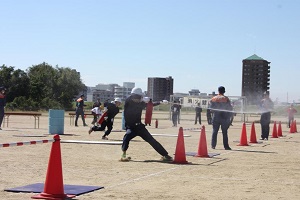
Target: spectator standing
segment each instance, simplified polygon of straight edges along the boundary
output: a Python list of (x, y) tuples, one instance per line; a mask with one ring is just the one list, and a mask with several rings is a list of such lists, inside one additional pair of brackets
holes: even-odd
[(84, 110), (84, 106), (87, 106), (84, 103), (84, 96), (83, 94), (80, 96), (81, 97), (77, 99), (76, 104), (76, 111), (75, 126), (78, 127), (78, 122), (77, 124), (79, 116), (81, 116), (83, 122), (83, 126), (89, 126), (85, 123)]
[(199, 102), (195, 108), (196, 115), (195, 118), (195, 126), (197, 123), (198, 120), (200, 125), (201, 125), (201, 115), (202, 109), (200, 105), (200, 104)]
[(180, 110), (180, 106), (178, 101), (176, 100), (175, 99), (171, 107), (172, 120), (173, 126), (173, 127), (177, 127), (178, 117), (180, 111), (178, 110)]
[(228, 143), (228, 130), (230, 123), (230, 118), (232, 114), (231, 112), (232, 110), (231, 102), (227, 96), (224, 96), (225, 91), (225, 87), (221, 86), (218, 89), (219, 94), (218, 95), (213, 97), (210, 102), (211, 104), (210, 108), (213, 113), (212, 123), (213, 127), (211, 146), (214, 150), (215, 149), (217, 142), (217, 136), (220, 126), (222, 131), (223, 137), (223, 145), (226, 151), (227, 150), (231, 150)]
[(4, 109), (6, 104), (6, 90), (3, 86), (1, 87), (0, 88), (0, 130), (2, 130), (1, 125), (2, 127), (2, 123), (5, 113)]
[(151, 126), (152, 116), (153, 111), (153, 107), (158, 105), (161, 103), (157, 102), (159, 103), (156, 102), (154, 104), (151, 98), (150, 98), (149, 102), (145, 103), (147, 104), (146, 107), (145, 119), (145, 123), (146, 127), (147, 125)]
[(269, 97), (269, 92), (264, 92), (264, 97), (261, 101), (261, 109), (262, 111), (260, 120), (261, 128), (261, 136), (260, 140), (268, 140), (270, 128), (271, 114), (271, 112), (273, 108), (273, 102)]

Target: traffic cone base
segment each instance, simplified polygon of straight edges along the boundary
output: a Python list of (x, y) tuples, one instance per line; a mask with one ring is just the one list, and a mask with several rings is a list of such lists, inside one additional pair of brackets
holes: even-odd
[(40, 194), (33, 196), (30, 198), (37, 199), (46, 199), (55, 200), (59, 200), (70, 199), (76, 197), (76, 195), (65, 195), (67, 194), (60, 195), (56, 195), (44, 193), (40, 193)]

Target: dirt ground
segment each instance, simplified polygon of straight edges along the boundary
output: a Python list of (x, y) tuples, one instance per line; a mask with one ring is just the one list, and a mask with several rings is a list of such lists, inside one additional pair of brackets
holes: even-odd
[[(242, 121), (238, 116), (229, 130), (229, 141), (232, 151), (223, 150), (222, 135), (219, 131), (217, 149), (210, 149), (212, 127), (207, 122), (203, 113), (201, 125), (205, 125), (208, 153), (220, 154), (210, 158), (202, 158), (186, 155), (187, 164), (179, 164), (159, 162), (160, 156), (151, 146), (138, 137), (130, 143), (128, 154), (133, 160), (129, 162), (119, 162), (121, 154), (121, 145), (61, 143), (61, 152), (64, 184), (90, 186), (102, 186), (102, 189), (80, 195), (74, 198), (80, 200), (116, 199), (121, 200), (125, 199), (136, 200), (144, 199), (187, 200), (218, 200), (222, 199), (243, 200), (247, 199), (251, 200), (262, 199), (266, 200), (283, 199), (296, 200), (300, 199), (300, 133), (291, 134), (285, 124), (282, 125), (283, 137), (279, 138), (271, 138), (267, 141), (247, 146), (238, 146), (241, 137)], [(6, 147), (0, 149), (0, 199), (9, 200), (31, 199), (32, 193), (16, 193), (3, 191), (6, 189), (44, 182), (47, 173), (49, 157), (52, 144), (42, 144)], [(193, 114), (182, 114), (180, 124), (176, 127), (172, 127), (172, 123), (168, 118), (168, 114), (156, 111), (153, 116), (153, 124), (147, 129), (153, 134), (166, 134), (154, 136), (173, 157), (176, 149), (179, 127), (184, 127), (184, 149), (186, 153), (197, 153), (199, 145), (200, 130), (190, 130), (194, 128), (200, 128), (200, 125), (194, 125)], [(4, 126), (0, 132), (0, 143), (8, 143), (52, 139), (53, 135), (48, 134), (49, 124), (48, 113), (43, 113), (40, 119), (40, 129), (34, 129), (34, 118), (27, 116), (11, 116), (8, 127)], [(65, 113), (64, 134), (59, 136), (63, 140), (101, 141), (102, 132), (94, 132), (89, 136), (87, 127), (83, 127), (80, 119), (79, 127), (70, 124), (69, 113)], [(115, 119), (114, 130), (109, 136), (109, 141), (116, 142), (122, 141), (124, 132), (121, 131), (121, 120), (120, 115)], [(260, 119), (256, 117), (250, 118), (246, 124), (247, 130), (247, 138), (250, 138), (251, 122)], [(255, 123), (256, 137), (260, 139), (260, 125)], [(158, 118), (158, 128), (155, 128), (154, 120)], [(271, 116), (273, 120), (285, 120)], [(270, 127), (270, 135), (272, 135), (273, 123)], [(92, 121), (90, 117), (86, 119), (88, 124)]]

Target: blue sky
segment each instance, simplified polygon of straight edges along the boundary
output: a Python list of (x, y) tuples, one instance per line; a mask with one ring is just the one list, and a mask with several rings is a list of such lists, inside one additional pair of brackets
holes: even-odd
[(99, 83), (116, 83), (120, 85), (127, 81), (135, 82), (137, 87), (147, 90), (147, 77), (165, 77), (172, 76), (174, 80), (174, 92), (187, 92), (192, 89), (198, 89), (204, 93), (210, 93), (217, 90), (218, 86), (222, 85), (226, 87), (226, 96), (237, 96), (241, 95), (242, 60), (255, 54), (271, 62), (270, 91), (272, 100), (287, 101), (300, 100), (299, 80), (300, 72), (300, 1), (294, 0), (119, 0), (0, 0), (0, 65), (13, 66), (17, 69), (25, 70), (31, 66), (45, 62), (53, 66), (68, 67), (75, 69), (81, 73), (82, 81), (89, 86), (94, 86)]

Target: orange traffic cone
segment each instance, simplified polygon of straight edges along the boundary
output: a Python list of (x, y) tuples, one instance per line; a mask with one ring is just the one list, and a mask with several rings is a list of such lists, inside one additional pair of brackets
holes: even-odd
[(274, 121), (273, 130), (272, 134), (272, 138), (278, 138), (277, 131), (276, 121)]
[(31, 198), (38, 199), (54, 199), (58, 200), (62, 199), (71, 198), (75, 197), (77, 195), (68, 195), (64, 194), (63, 178), (62, 171), (61, 151), (60, 148), (60, 138), (58, 134), (54, 135), (54, 139), (55, 141), (53, 142), (51, 150), (48, 164), (48, 168), (46, 178), (43, 192), (37, 195), (31, 197)]
[(181, 127), (180, 126), (177, 140), (177, 143), (175, 153), (175, 157), (173, 163), (184, 164), (189, 163), (186, 160), (186, 156), (185, 149), (183, 133), (183, 128)]
[(281, 121), (279, 121), (277, 134), (279, 138), (280, 137), (283, 137), (282, 132)]
[(247, 140), (246, 127), (245, 123), (243, 123), (241, 136), (240, 139), (240, 144), (237, 145), (239, 146), (249, 146)]
[(253, 121), (251, 128), (250, 143), (258, 143), (257, 140), (256, 136), (256, 132), (254, 123)]
[(156, 118), (155, 124), (155, 128), (158, 128), (158, 120)]
[(206, 135), (205, 131), (205, 127), (203, 124), (201, 131), (199, 143), (198, 148), (198, 153), (194, 156), (197, 157), (209, 157), (207, 147)]
[(297, 124), (295, 119), (294, 122), (294, 132), (297, 133)]
[(296, 133), (295, 132), (294, 128), (295, 130), (294, 125), (294, 121), (292, 121), (290, 125), (290, 131), (288, 132), (292, 133)]

